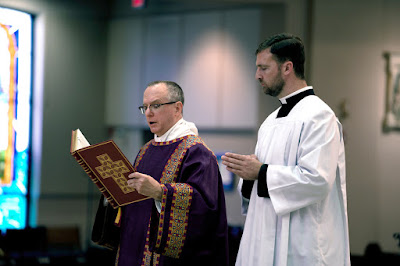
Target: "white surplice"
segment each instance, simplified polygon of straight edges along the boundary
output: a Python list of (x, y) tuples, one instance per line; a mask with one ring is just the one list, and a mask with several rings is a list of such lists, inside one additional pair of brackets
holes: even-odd
[(255, 180), (249, 203), (244, 197), (242, 208), (247, 215), (242, 238), (235, 266), (257, 266), (298, 265), (311, 266), (322, 265), (337, 266), (350, 265), (345, 170), (345, 158), (342, 129), (340, 123), (331, 109), (317, 96), (312, 95), (304, 98), (296, 104), (286, 117), (276, 118), (279, 108), (266, 119), (259, 129), (258, 140), (255, 153), (261, 162), (268, 164), (266, 177), (270, 198), (257, 196), (257, 182)]

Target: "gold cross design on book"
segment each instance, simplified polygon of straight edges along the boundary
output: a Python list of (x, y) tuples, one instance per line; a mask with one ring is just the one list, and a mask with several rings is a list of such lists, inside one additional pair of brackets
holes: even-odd
[(113, 178), (115, 182), (121, 189), (125, 194), (126, 194), (131, 192), (135, 190), (127, 185), (127, 181), (124, 175), (122, 175), (129, 172), (129, 171), (128, 167), (124, 164), (122, 160), (115, 161), (112, 161), (108, 154), (103, 154), (95, 157), (100, 161), (101, 165), (97, 167), (96, 168), (97, 172), (100, 174), (103, 179), (112, 178)]

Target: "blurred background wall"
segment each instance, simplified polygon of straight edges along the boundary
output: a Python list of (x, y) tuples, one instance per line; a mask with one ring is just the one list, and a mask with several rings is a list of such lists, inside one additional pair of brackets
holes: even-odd
[[(145, 121), (137, 109), (142, 100), (142, 94), (148, 81), (171, 78), (181, 84), (186, 94), (184, 118), (197, 124), (202, 137), (216, 154), (228, 151), (250, 154), (254, 151), (257, 129), (267, 115), (278, 106), (277, 100), (262, 94), (254, 78), (255, 64), (254, 51), (262, 40), (272, 34), (284, 31), (295, 33), (305, 40), (307, 56), (307, 80), (321, 98), (328, 103), (341, 119), (346, 135), (347, 187), (351, 253), (361, 255), (369, 242), (378, 242), (385, 252), (399, 252), (393, 233), (400, 231), (400, 213), (396, 205), (400, 202), (400, 163), (400, 131), (384, 131), (382, 126), (385, 113), (386, 93), (385, 51), (400, 52), (400, 37), (398, 33), (400, 2), (393, 0), (317, 0), (263, 0), (254, 1), (224, 0), (217, 1), (171, 0), (148, 1), (146, 9), (133, 10), (130, 0), (94, 0), (74, 1), (52, 0), (0, 0), (0, 6), (28, 12), (34, 16), (33, 139), (32, 192), (38, 200), (37, 215), (32, 218), (32, 224), (47, 226), (72, 225), (80, 227), (82, 246), (90, 246), (90, 232), (99, 196), (95, 187), (69, 154), (71, 130), (80, 128), (92, 144), (110, 138), (114, 138), (132, 161), (147, 135)], [(240, 226), (245, 222), (240, 213), (238, 192), (234, 189), (226, 192), (229, 225)]]

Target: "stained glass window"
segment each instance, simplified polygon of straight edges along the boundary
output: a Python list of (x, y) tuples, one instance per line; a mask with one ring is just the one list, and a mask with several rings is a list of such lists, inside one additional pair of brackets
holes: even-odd
[(26, 13), (14, 10), (4, 8), (0, 8), (0, 229), (3, 231), (10, 228), (23, 228), (26, 226), (28, 210), (30, 153), (31, 117), (31, 87), (32, 37), (32, 20), (30, 15)]

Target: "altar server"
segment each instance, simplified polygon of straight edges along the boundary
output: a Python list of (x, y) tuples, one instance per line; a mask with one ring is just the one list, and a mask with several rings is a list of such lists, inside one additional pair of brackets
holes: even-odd
[(282, 33), (273, 36), (261, 43), (256, 51), (256, 78), (260, 83), (264, 93), (278, 98), (282, 105), (267, 117), (259, 129), (256, 147), (254, 155), (243, 155), (227, 152), (222, 159), (228, 170), (241, 177), (238, 188), (242, 197), (242, 210), (247, 216), (236, 262), (236, 266), (330, 265), (350, 265), (345, 168), (345, 154), (342, 127), (331, 108), (315, 94), (313, 87), (306, 84), (304, 72), (305, 53), (301, 39), (290, 34)]

